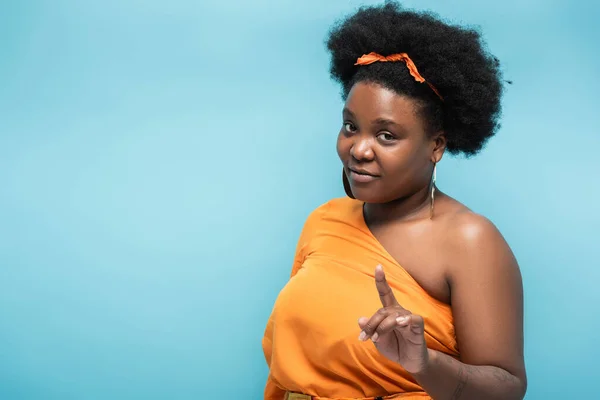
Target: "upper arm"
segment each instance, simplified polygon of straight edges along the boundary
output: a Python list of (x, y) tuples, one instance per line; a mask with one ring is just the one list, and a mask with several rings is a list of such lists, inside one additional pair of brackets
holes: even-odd
[(458, 344), (462, 362), (474, 365), (490, 365), (502, 368), (525, 381), (526, 380), (523, 353), (523, 291), (521, 274), (516, 260), (510, 248), (500, 233), (492, 223), (483, 217), (473, 214), (461, 218), (455, 226), (457, 230), (453, 240), (454, 257), (450, 273), (451, 301)]
[(317, 230), (323, 214), (329, 205), (329, 201), (321, 205), (311, 212), (304, 223), (297, 242), (291, 274), (291, 278), (296, 274), (301, 267), (306, 256), (306, 251), (307, 247)]

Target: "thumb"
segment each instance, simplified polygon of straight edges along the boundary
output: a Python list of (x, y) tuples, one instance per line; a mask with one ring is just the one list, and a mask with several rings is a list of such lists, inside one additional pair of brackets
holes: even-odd
[(424, 321), (422, 317), (418, 315), (411, 314), (409, 315), (401, 316), (397, 318), (397, 329), (403, 336), (410, 335), (423, 335), (424, 331)]
[(358, 324), (361, 329), (363, 329), (365, 327), (369, 320), (369, 319), (365, 317), (361, 317), (360, 319), (359, 317)]

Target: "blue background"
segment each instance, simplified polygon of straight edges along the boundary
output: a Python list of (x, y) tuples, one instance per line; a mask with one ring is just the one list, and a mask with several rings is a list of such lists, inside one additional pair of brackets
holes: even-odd
[[(260, 399), (267, 371), (259, 342), (274, 299), (289, 275), (296, 240), (307, 213), (327, 199), (343, 195), (334, 141), (342, 119), (339, 88), (330, 82), (323, 40), (332, 21), (355, 9), (356, 1), (255, 0), (246, 2), (109, 0), (101, 2), (4, 0), (0, 5), (0, 399)], [(527, 399), (583, 398), (597, 393), (597, 373), (600, 290), (598, 150), (600, 144), (598, 109), (600, 57), (597, 51), (599, 6), (590, 2), (506, 0), (502, 2), (414, 0), (404, 4), (435, 11), (457, 22), (481, 25), (490, 48), (503, 62), (506, 78), (514, 81), (505, 95), (503, 127), (481, 155), (471, 160), (444, 158), (438, 169), (439, 187), (497, 223), (521, 262), (526, 296), (526, 353), (530, 384)]]

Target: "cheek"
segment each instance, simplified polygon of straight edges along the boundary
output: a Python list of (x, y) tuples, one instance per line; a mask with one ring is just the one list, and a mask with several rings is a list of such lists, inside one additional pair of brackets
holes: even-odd
[(417, 147), (408, 142), (404, 142), (397, 147), (390, 149), (381, 149), (378, 154), (380, 163), (389, 175), (393, 175), (397, 179), (402, 179), (400, 180), (418, 178), (419, 173), (423, 167), (423, 156)]
[(336, 146), (337, 151), (338, 155), (341, 160), (345, 160), (348, 156), (351, 145), (351, 141), (347, 138), (340, 132), (338, 135)]

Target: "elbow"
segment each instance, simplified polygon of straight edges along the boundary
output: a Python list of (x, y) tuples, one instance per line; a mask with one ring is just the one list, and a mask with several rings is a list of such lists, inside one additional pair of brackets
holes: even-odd
[[(508, 369), (504, 369), (506, 379), (499, 379), (501, 384), (503, 380), (506, 386), (505, 397), (506, 399), (515, 400), (523, 400), (526, 394), (528, 386), (527, 376), (525, 368), (521, 366), (521, 368)], [(499, 373), (498, 377), (501, 375)]]
[(522, 380), (521, 389), (520, 387), (522, 395), (520, 398), (520, 400), (524, 399), (525, 396), (527, 391), (527, 380), (525, 379)]
[(503, 377), (496, 382), (494, 395), (489, 398), (493, 398), (499, 400), (523, 400), (525, 397), (527, 389), (527, 379), (525, 373), (515, 373), (507, 370), (503, 370), (502, 374), (497, 373), (496, 377), (498, 378)]
[(527, 389), (527, 380), (525, 376), (521, 377), (517, 377), (515, 381), (515, 393), (514, 400), (523, 400), (525, 397)]

